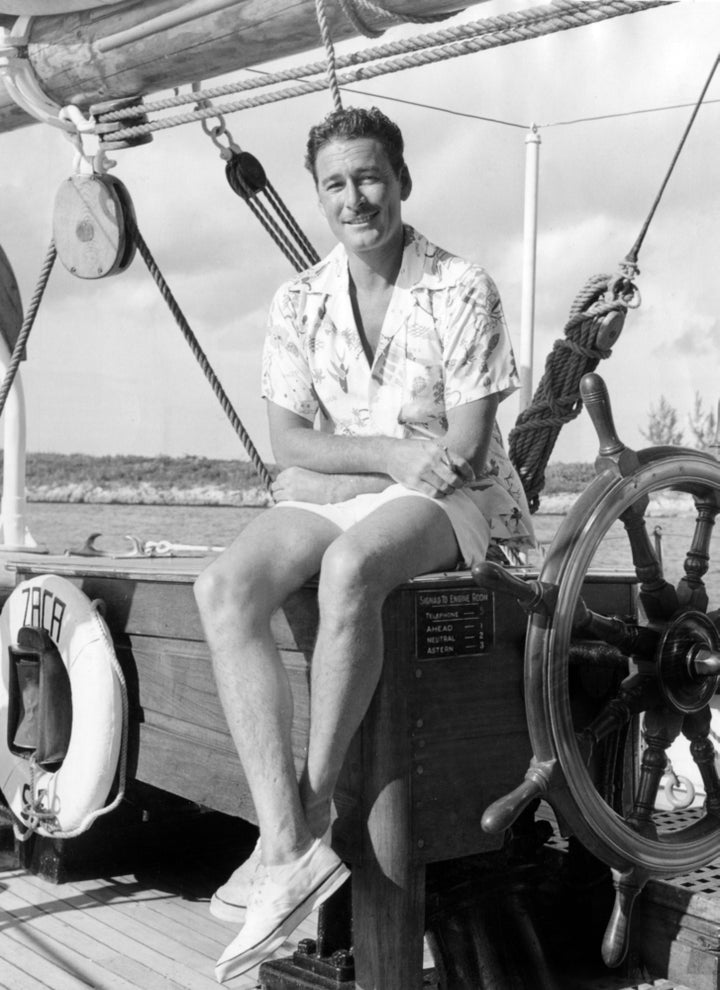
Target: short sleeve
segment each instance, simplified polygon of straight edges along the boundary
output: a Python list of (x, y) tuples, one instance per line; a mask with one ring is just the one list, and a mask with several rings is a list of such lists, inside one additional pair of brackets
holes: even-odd
[(306, 356), (306, 335), (299, 309), (302, 305), (302, 293), (288, 291), (287, 284), (276, 293), (269, 311), (262, 361), (262, 397), (313, 422), (318, 408), (318, 403)]
[(494, 394), (499, 394), (501, 401), (519, 387), (519, 377), (498, 291), (493, 280), (483, 269), (471, 266), (448, 292), (444, 323), (442, 329), (446, 403), (448, 409)]

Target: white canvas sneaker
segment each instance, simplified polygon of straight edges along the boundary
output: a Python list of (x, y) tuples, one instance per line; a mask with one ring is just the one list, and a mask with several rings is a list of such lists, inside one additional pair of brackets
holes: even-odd
[(225, 950), (216, 965), (215, 973), (219, 983), (238, 976), (257, 966), (274, 953), (302, 921), (345, 882), (350, 873), (336, 854), (320, 840), (316, 839), (304, 855), (290, 864), (274, 867), (261, 867), (256, 873), (250, 895), (245, 924), (238, 935)]
[(222, 920), (241, 923), (244, 919), (250, 893), (252, 881), (261, 863), (261, 849), (259, 838), (251, 854), (231, 875), (228, 879), (213, 895), (210, 902), (210, 913), (215, 917)]

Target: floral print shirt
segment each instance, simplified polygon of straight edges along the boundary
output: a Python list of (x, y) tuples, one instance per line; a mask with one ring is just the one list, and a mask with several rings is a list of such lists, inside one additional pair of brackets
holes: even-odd
[[(502, 400), (520, 386), (517, 370), (497, 288), (485, 270), (437, 247), (406, 225), (403, 260), (371, 366), (367, 360), (355, 322), (349, 291), (348, 259), (344, 246), (338, 245), (327, 257), (280, 288), (272, 302), (263, 356), (263, 396), (338, 436), (443, 437), (448, 428), (447, 411), (496, 392)], [(532, 543), (532, 526), (522, 485), (507, 455), (496, 423), (485, 469), (466, 489), (489, 522), (493, 538)]]

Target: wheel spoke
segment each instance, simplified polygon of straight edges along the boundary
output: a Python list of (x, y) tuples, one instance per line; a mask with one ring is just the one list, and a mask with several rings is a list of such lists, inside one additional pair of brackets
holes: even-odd
[(655, 678), (645, 674), (635, 673), (625, 679), (620, 686), (617, 695), (609, 701), (592, 721), (577, 736), (583, 754), (589, 757), (601, 741), (623, 728), (629, 723), (632, 717), (640, 714), (658, 703), (659, 696)]
[(640, 599), (649, 620), (669, 618), (678, 608), (677, 592), (664, 578), (662, 564), (648, 534), (644, 517), (649, 500), (646, 496), (632, 505), (620, 516), (629, 540), (634, 568), (640, 584)]
[[(611, 964), (617, 964), (627, 942), (627, 921), (632, 898), (646, 878), (681, 876), (720, 856), (720, 775), (710, 734), (709, 706), (720, 685), (720, 613), (708, 615), (710, 555), (713, 527), (720, 508), (720, 461), (702, 452), (659, 446), (636, 452), (627, 448), (615, 433), (606, 388), (598, 375), (588, 375), (581, 385), (582, 397), (597, 429), (599, 444), (595, 478), (567, 513), (529, 590), (518, 598), (529, 613), (525, 651), (526, 711), (534, 765), (548, 767), (542, 796), (577, 839), (618, 874), (620, 897), (607, 948)], [(660, 548), (653, 544), (647, 521), (649, 500), (666, 490), (694, 499), (696, 514), (690, 548), (685, 550), (684, 571), (666, 580)], [(658, 792), (663, 778), (669, 776), (668, 748), (682, 732), (707, 793), (707, 809), (681, 807), (667, 793), (667, 811)], [(641, 605), (638, 616), (630, 576), (598, 573), (620, 522), (624, 526)]]
[(650, 838), (657, 839), (657, 830), (652, 818), (660, 783), (668, 763), (666, 751), (680, 732), (683, 725), (683, 716), (664, 708), (654, 708), (645, 712), (643, 735), (646, 745), (641, 761), (639, 782), (635, 797), (633, 810), (627, 818), (627, 823), (638, 832)]
[(698, 610), (703, 612), (707, 611), (708, 597), (703, 578), (708, 569), (710, 557), (709, 551), (711, 538), (716, 516), (720, 510), (717, 492), (708, 490), (705, 495), (696, 497), (695, 502), (697, 514), (693, 539), (684, 563), (685, 576), (679, 582), (677, 592), (680, 605)]
[(709, 705), (697, 712), (685, 716), (682, 728), (683, 735), (690, 741), (690, 752), (699, 770), (704, 786), (706, 794), (706, 812), (715, 817), (720, 817), (720, 779), (716, 766), (716, 753), (715, 748), (710, 738), (711, 722), (711, 711)]

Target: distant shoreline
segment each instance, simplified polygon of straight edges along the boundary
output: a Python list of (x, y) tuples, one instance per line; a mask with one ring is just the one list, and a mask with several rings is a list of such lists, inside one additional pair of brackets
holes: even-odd
[[(159, 487), (144, 483), (130, 485), (105, 487), (87, 482), (83, 483), (35, 487), (27, 490), (27, 503), (149, 505), (261, 508), (272, 504), (269, 494), (263, 486), (250, 486), (239, 489), (230, 489), (223, 486)], [(691, 496), (664, 491), (657, 495), (651, 494), (647, 512), (647, 517), (685, 515), (695, 511)], [(552, 492), (541, 496), (538, 513), (542, 515), (565, 515), (579, 497), (579, 492)]]
[[(270, 504), (270, 496), (256, 467), (249, 461), (212, 459), (194, 456), (175, 457), (159, 456), (61, 454), (28, 452), (26, 456), (25, 486), (27, 502), (90, 504), (262, 507)], [(545, 473), (545, 495), (541, 496), (541, 511), (564, 515), (573, 499), (572, 493), (581, 491), (595, 475), (593, 465), (582, 463), (568, 464), (548, 464)], [(266, 463), (265, 469), (271, 478), (277, 475), (277, 466)]]
[(28, 488), (26, 495), (27, 503), (91, 504), (204, 506), (217, 507), (262, 507), (270, 504), (270, 496), (264, 487), (257, 486), (240, 489), (229, 489), (213, 486), (200, 486), (185, 488), (174, 486), (162, 488), (147, 484), (104, 487), (89, 483), (79, 483)]

